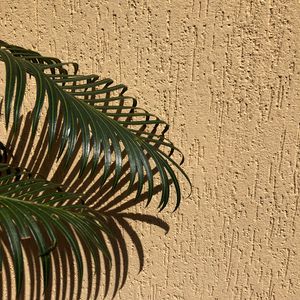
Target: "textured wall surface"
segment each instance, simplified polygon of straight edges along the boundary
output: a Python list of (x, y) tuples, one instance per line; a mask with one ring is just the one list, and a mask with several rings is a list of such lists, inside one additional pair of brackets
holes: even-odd
[[(300, 55), (299, 51), (300, 5), (298, 1), (262, 0), (219, 1), (215, 0), (150, 0), (88, 1), (80, 0), (8, 1), (0, 0), (0, 23), (1, 39), (69, 61), (78, 61), (82, 73), (98, 73), (105, 77), (110, 77), (129, 86), (130, 94), (138, 99), (140, 105), (170, 123), (169, 136), (186, 155), (185, 167), (194, 185), (192, 197), (184, 200), (179, 210), (171, 215), (171, 208), (160, 215), (171, 227), (167, 235), (156, 226), (135, 222), (130, 223), (141, 236), (145, 254), (144, 270), (138, 274), (138, 261), (133, 248), (130, 254), (130, 264), (127, 282), (114, 299), (288, 299), (293, 300), (300, 299), (300, 221), (299, 216), (300, 170)], [(155, 213), (155, 204), (149, 210)]]

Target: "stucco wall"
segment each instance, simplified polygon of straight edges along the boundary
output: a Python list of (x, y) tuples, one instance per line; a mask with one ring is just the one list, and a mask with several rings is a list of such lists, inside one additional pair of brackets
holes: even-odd
[[(1, 39), (63, 59), (78, 61), (82, 73), (98, 73), (105, 77), (110, 77), (129, 86), (131, 94), (138, 99), (140, 105), (169, 122), (171, 126), (169, 136), (186, 155), (185, 168), (194, 185), (192, 197), (184, 200), (179, 210), (171, 215), (171, 208), (160, 215), (171, 227), (167, 235), (156, 226), (137, 222), (131, 224), (141, 236), (145, 254), (144, 270), (138, 274), (138, 261), (133, 248), (130, 257), (128, 278), (126, 284), (117, 294), (116, 299), (300, 299), (300, 228), (299, 209), (300, 117), (300, 78), (299, 51), (300, 5), (298, 1), (263, 0), (259, 1), (176, 0), (86, 1), (80, 0), (8, 1), (0, 0), (0, 23)], [(149, 210), (155, 212), (154, 204)]]

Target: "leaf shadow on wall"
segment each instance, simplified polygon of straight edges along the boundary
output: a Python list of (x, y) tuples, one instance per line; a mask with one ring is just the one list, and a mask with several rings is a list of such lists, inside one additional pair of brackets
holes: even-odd
[[(91, 162), (80, 178), (78, 178), (80, 167), (80, 151), (81, 147), (80, 138), (76, 146), (76, 154), (71, 168), (66, 171), (63, 159), (54, 167), (59, 150), (58, 143), (54, 143), (53, 148), (48, 152), (48, 132), (46, 122), (42, 127), (39, 137), (33, 138), (31, 134), (31, 119), (29, 113), (25, 119), (21, 132), (13, 133), (11, 130), (6, 146), (14, 155), (8, 155), (7, 161), (13, 166), (25, 168), (30, 172), (41, 176), (62, 185), (62, 189), (84, 195), (85, 203), (97, 211), (105, 224), (114, 235), (104, 236), (102, 232), (98, 233), (108, 246), (112, 255), (112, 266), (107, 258), (99, 253), (98, 257), (100, 266), (100, 272), (96, 272), (92, 265), (92, 257), (87, 246), (81, 240), (81, 244), (85, 262), (85, 278), (88, 278), (87, 288), (84, 298), (89, 299), (99, 299), (100, 292), (104, 297), (110, 294), (114, 297), (119, 289), (123, 287), (127, 278), (129, 266), (129, 250), (134, 246), (139, 263), (139, 272), (144, 268), (144, 252), (141, 238), (131, 223), (136, 222), (154, 225), (162, 229), (167, 233), (169, 229), (169, 224), (154, 215), (138, 213), (129, 211), (136, 205), (147, 200), (147, 190), (138, 199), (134, 198), (137, 187), (136, 182), (130, 192), (126, 187), (130, 182), (129, 164), (125, 163), (122, 170), (124, 175), (112, 191), (113, 178), (108, 179), (99, 189), (99, 181), (89, 176), (92, 166)], [(44, 299), (81, 299), (82, 283), (78, 281), (76, 267), (74, 263), (74, 256), (65, 238), (60, 236), (59, 241), (51, 256), (52, 262), (52, 272), (50, 276), (49, 287), (44, 291), (42, 280), (43, 275), (38, 256), (38, 251), (29, 238), (21, 242), (28, 261), (29, 274), (24, 274), (28, 277), (30, 288), (23, 288), (19, 299), (25, 299), (25, 294), (30, 294), (29, 299), (37, 299), (37, 295), (44, 293)], [(5, 284), (9, 287), (13, 287), (9, 263), (4, 258)], [(58, 140), (61, 133), (61, 117), (57, 127), (57, 136)], [(100, 174), (103, 166), (103, 158), (95, 172)], [(162, 188), (158, 184), (154, 190), (154, 194), (159, 194)], [(13, 291), (8, 288), (8, 300), (13, 298)], [(4, 238), (3, 242), (9, 249), (9, 242)], [(153, 167), (152, 174), (158, 174), (157, 169)], [(0, 290), (4, 283), (2, 278), (0, 285)], [(124, 237), (124, 233), (129, 237), (130, 241)], [(112, 173), (115, 165), (111, 165)], [(145, 176), (144, 181), (148, 180)]]

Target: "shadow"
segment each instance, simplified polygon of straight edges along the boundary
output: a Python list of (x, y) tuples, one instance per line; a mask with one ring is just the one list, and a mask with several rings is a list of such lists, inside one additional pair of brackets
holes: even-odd
[[(62, 116), (59, 117), (56, 135), (57, 139), (50, 150), (48, 146), (48, 131), (46, 121), (43, 125), (38, 137), (31, 136), (31, 117), (28, 113), (23, 122), (21, 129), (17, 132), (10, 131), (8, 139), (5, 145), (0, 142), (0, 157), (2, 161), (6, 161), (12, 166), (24, 168), (31, 173), (60, 184), (62, 190), (83, 194), (84, 201), (97, 215), (105, 227), (109, 229), (111, 235), (101, 231), (97, 232), (102, 241), (107, 244), (112, 256), (112, 267), (108, 258), (79, 240), (84, 255), (85, 267), (85, 278), (89, 278), (85, 299), (96, 299), (100, 296), (105, 297), (110, 296), (114, 298), (118, 290), (122, 288), (126, 282), (130, 263), (130, 256), (128, 250), (134, 247), (138, 258), (140, 272), (144, 266), (144, 252), (141, 238), (135, 228), (134, 223), (145, 223), (157, 226), (167, 233), (170, 226), (160, 218), (146, 214), (131, 212), (132, 208), (141, 203), (146, 203), (149, 195), (146, 190), (136, 199), (135, 195), (138, 184), (134, 183), (133, 187), (129, 192), (128, 187), (130, 180), (129, 170), (130, 166), (127, 161), (122, 167), (122, 176), (116, 187), (112, 189), (114, 178), (109, 178), (103, 185), (101, 176), (105, 159), (101, 157), (94, 176), (89, 176), (92, 169), (92, 163), (90, 162), (81, 177), (78, 177), (80, 166), (80, 155), (81, 145), (79, 136), (71, 163), (66, 167), (64, 158), (57, 161), (59, 150), (59, 140), (62, 134)], [(37, 299), (42, 292), (45, 299), (82, 299), (82, 283), (78, 278), (77, 268), (74, 262), (74, 256), (65, 238), (60, 235), (57, 246), (51, 253), (52, 270), (48, 288), (44, 291), (42, 281), (43, 273), (41, 269), (38, 251), (30, 239), (23, 241), (24, 254), (28, 259), (29, 274), (25, 274), (30, 283), (29, 291), (23, 288), (19, 299), (24, 299), (28, 294), (30, 299)], [(153, 195), (161, 193), (161, 186), (155, 186)], [(93, 261), (100, 266), (100, 272), (95, 272)], [(11, 273), (4, 259), (5, 274)], [(12, 287), (10, 275), (6, 281), (7, 287)], [(153, 174), (158, 174), (157, 168), (152, 168)], [(115, 165), (113, 163), (110, 170), (113, 174)], [(10, 290), (8, 299), (12, 299), (12, 291)], [(145, 128), (141, 126), (140, 133), (144, 132)], [(142, 182), (148, 181), (146, 175)], [(154, 134), (158, 127), (151, 130)], [(59, 205), (65, 205), (65, 201)], [(125, 239), (124, 233), (129, 239)], [(94, 256), (90, 255), (94, 251)], [(125, 157), (124, 150), (122, 154)]]

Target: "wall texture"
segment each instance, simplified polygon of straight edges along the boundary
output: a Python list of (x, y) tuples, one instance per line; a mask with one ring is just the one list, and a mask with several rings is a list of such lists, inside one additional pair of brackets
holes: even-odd
[[(169, 136), (186, 154), (185, 168), (194, 184), (192, 197), (184, 200), (179, 210), (171, 215), (171, 209), (159, 215), (171, 226), (167, 236), (158, 227), (137, 222), (131, 224), (141, 236), (145, 253), (144, 270), (138, 274), (138, 261), (133, 248), (127, 282), (114, 299), (278, 299), (300, 300), (300, 221), (299, 217), (300, 137), (300, 55), (299, 51), (300, 5), (299, 1), (273, 0), (247, 0), (231, 1), (209, 0), (140, 0), (86, 1), (82, 0), (6, 1), (0, 0), (0, 23), (1, 39), (69, 61), (79, 61), (83, 73), (97, 73), (128, 85), (131, 94), (139, 100), (139, 104), (172, 124)], [(149, 209), (152, 213), (156, 210), (154, 206)], [(183, 182), (184, 190), (188, 186)]]

